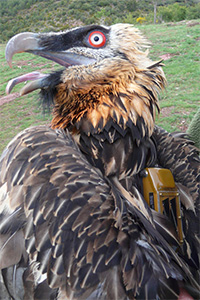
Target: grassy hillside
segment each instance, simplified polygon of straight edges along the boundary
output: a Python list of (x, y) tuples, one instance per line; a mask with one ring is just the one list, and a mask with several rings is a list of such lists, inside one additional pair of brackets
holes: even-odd
[[(5, 41), (15, 34), (16, 34), (22, 31), (38, 31), (45, 32), (50, 30), (55, 31), (64, 30), (73, 26), (95, 23), (109, 25), (115, 23), (124, 22), (136, 24), (139, 22), (153, 23), (154, 19), (154, 8), (153, 1), (145, 0), (61, 0), (0, 0), (0, 41)], [(200, 18), (200, 4), (199, 0), (157, 0), (157, 13), (156, 22), (160, 23), (164, 22), (177, 21), (188, 19), (195, 19)]]
[(190, 26), (190, 24), (195, 24), (195, 22), (180, 22), (180, 23), (157, 25), (158, 26), (150, 25), (140, 27), (143, 32), (150, 40), (153, 44), (152, 46), (151, 57), (155, 60), (160, 56), (168, 54), (169, 59), (164, 62), (165, 66), (164, 69), (168, 83), (165, 91), (162, 95), (160, 101), (161, 113), (157, 121), (157, 123), (169, 131), (174, 131), (179, 130), (186, 131), (191, 120), (200, 105), (200, 91), (199, 87), (200, 69), (200, 39), (199, 35), (200, 29), (200, 24), (198, 21), (196, 26)]
[[(150, 50), (150, 55), (153, 60), (159, 60), (161, 55), (167, 58), (164, 69), (168, 83), (166, 90), (160, 97), (161, 113), (156, 122), (169, 131), (186, 130), (200, 103), (200, 91), (199, 87), (200, 69), (199, 65), (200, 57), (199, 53), (200, 41), (199, 35), (200, 29), (199, 20), (188, 23), (184, 22), (173, 24), (147, 25), (142, 25), (139, 27), (144, 34), (152, 43), (152, 47)], [(19, 90), (22, 84), (14, 88), (13, 93), (7, 98), (5, 91), (6, 85), (9, 80), (17, 76), (36, 70), (41, 70), (48, 73), (50, 69), (60, 68), (56, 64), (41, 58), (28, 54), (18, 54), (14, 57), (12, 70), (8, 67), (4, 58), (4, 54), (5, 44), (0, 44), (0, 52), (1, 74), (4, 74), (0, 78), (0, 102), (15, 99), (0, 106), (0, 153), (13, 136), (14, 136), (20, 131), (29, 126), (40, 124), (49, 124), (51, 119), (51, 115), (44, 115), (41, 108), (38, 104), (38, 93), (35, 92), (27, 96), (20, 97), (16, 97)]]

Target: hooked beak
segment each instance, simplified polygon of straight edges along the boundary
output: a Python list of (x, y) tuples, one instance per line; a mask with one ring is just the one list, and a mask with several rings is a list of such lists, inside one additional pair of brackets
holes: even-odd
[(37, 35), (33, 33), (29, 32), (25, 32), (16, 35), (10, 39), (6, 46), (5, 53), (5, 57), (9, 66), (12, 67), (12, 58), (14, 54), (18, 53), (25, 52), (31, 49), (37, 49), (38, 47)]
[(78, 54), (68, 51), (63, 51), (49, 50), (44, 48), (46, 47), (40, 45), (41, 41), (45, 35), (48, 40), (48, 35), (37, 34), (29, 32), (25, 32), (16, 35), (10, 39), (6, 46), (5, 55), (7, 61), (10, 67), (12, 66), (12, 58), (14, 54), (23, 52), (27, 52), (32, 53), (56, 62), (61, 65), (67, 67), (71, 65), (80, 65), (82, 64), (87, 65), (95, 62), (95, 59), (91, 58)]
[[(88, 65), (94, 63), (95, 59), (71, 52), (67, 49), (63, 51), (56, 51), (56, 47), (52, 41), (55, 35), (53, 36), (46, 34), (38, 34), (29, 32), (25, 32), (16, 35), (9, 40), (6, 47), (5, 53), (5, 57), (9, 66), (12, 67), (12, 58), (14, 54), (24, 52), (32, 53), (53, 61), (67, 68), (68, 67), (74, 65)], [(27, 85), (22, 89), (20, 94), (23, 95), (28, 93), (36, 89), (45, 88), (46, 81), (45, 80), (48, 74), (42, 74), (38, 72), (33, 72), (10, 80), (7, 86), (6, 91), (8, 93), (10, 93), (14, 86), (19, 83), (29, 80), (35, 80)], [(45, 39), (48, 41), (51, 41), (53, 46), (49, 47), (49, 45), (46, 46)]]

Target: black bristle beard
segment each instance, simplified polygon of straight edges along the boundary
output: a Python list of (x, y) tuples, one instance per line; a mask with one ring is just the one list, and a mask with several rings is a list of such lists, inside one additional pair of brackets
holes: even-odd
[(40, 104), (42, 105), (43, 109), (43, 113), (47, 113), (51, 112), (54, 107), (55, 103), (54, 102), (54, 98), (57, 92), (57, 85), (61, 83), (61, 76), (63, 72), (63, 70), (59, 70), (49, 74), (49, 76), (45, 79), (46, 87), (41, 89), (40, 93), (39, 94)]

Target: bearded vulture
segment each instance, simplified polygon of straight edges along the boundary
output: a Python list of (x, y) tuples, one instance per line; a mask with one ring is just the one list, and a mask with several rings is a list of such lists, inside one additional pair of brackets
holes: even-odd
[[(10, 299), (21, 300), (38, 299), (107, 299), (111, 300), (128, 299), (179, 299), (184, 291), (190, 299), (199, 297), (198, 268), (198, 242), (199, 192), (200, 188), (199, 175), (199, 158), (197, 149), (184, 134), (171, 134), (155, 125), (155, 116), (159, 108), (158, 97), (166, 82), (161, 61), (153, 62), (148, 56), (148, 42), (135, 27), (128, 24), (116, 24), (109, 27), (97, 25), (81, 27), (58, 33), (37, 33), (26, 32), (18, 34), (9, 40), (6, 49), (6, 60), (11, 67), (12, 56), (16, 53), (28, 52), (54, 61), (61, 65), (63, 69), (47, 74), (33, 72), (10, 80), (7, 86), (8, 94), (18, 82), (30, 81), (21, 90), (21, 96), (39, 88), (44, 104), (54, 106), (51, 126), (36, 126), (19, 133), (8, 145), (1, 156), (0, 166), (0, 266), (4, 286)], [(145, 180), (155, 171), (151, 183), (162, 187), (152, 194), (145, 184)], [(162, 195), (164, 189), (166, 199), (158, 203), (157, 210), (154, 204), (156, 195)], [(180, 202), (168, 201), (176, 186)], [(149, 196), (149, 204), (145, 197), (145, 191)]]

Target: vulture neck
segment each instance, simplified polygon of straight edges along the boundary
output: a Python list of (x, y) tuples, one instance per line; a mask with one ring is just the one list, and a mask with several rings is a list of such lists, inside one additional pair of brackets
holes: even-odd
[(99, 64), (84, 66), (75, 66), (65, 70), (61, 79), (62, 83), (57, 86), (57, 92), (54, 100), (55, 104), (54, 116), (52, 123), (52, 128), (68, 128), (72, 133), (76, 134), (82, 132), (88, 135), (101, 132), (107, 125), (111, 121), (117, 123), (122, 130), (126, 130), (130, 123), (137, 127), (137, 122), (142, 120), (145, 129), (141, 134), (142, 137), (151, 135), (153, 131), (155, 115), (157, 109), (159, 112), (158, 97), (159, 90), (163, 88), (165, 79), (161, 69), (156, 65), (151, 68), (140, 68), (129, 62), (121, 59), (115, 59), (110, 62), (105, 60)]

